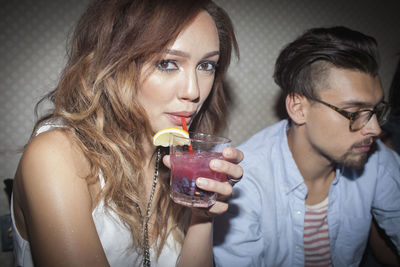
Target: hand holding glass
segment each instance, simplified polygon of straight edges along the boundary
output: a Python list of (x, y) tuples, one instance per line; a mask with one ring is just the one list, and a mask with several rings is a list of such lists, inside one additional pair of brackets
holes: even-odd
[(231, 145), (231, 140), (227, 138), (203, 133), (190, 133), (190, 138), (175, 135), (171, 135), (170, 146), (171, 172), (171, 180), (170, 178), (171, 191), (170, 195), (173, 201), (184, 206), (195, 207), (208, 207), (212, 205), (216, 202), (216, 193), (203, 190), (196, 186), (196, 179), (202, 177), (222, 181), (226, 181), (226, 174), (216, 172), (210, 169), (209, 164), (212, 159), (223, 159), (222, 152), (224, 148)]

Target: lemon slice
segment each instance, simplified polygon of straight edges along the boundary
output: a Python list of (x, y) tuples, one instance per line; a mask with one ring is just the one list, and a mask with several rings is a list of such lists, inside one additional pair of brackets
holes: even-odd
[[(170, 136), (173, 134), (180, 137), (184, 137), (178, 140), (182, 140), (183, 141), (177, 144), (178, 145), (186, 145), (190, 144), (188, 139), (183, 139), (185, 138), (189, 138), (189, 134), (185, 130), (178, 128), (166, 128), (157, 132), (153, 137), (153, 143), (155, 146), (159, 146), (168, 147), (170, 144)], [(173, 139), (176, 140), (178, 139)]]

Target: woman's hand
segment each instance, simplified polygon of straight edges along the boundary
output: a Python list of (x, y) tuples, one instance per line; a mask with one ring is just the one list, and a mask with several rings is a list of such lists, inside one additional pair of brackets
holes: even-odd
[[(228, 181), (221, 182), (203, 177), (198, 177), (195, 184), (200, 188), (204, 190), (217, 193), (217, 199), (215, 204), (207, 208), (191, 208), (192, 213), (189, 225), (185, 237), (178, 266), (194, 266), (193, 263), (196, 262), (200, 266), (213, 266), (212, 256), (213, 230), (213, 217), (223, 213), (228, 210), (228, 200), (232, 194), (233, 185)], [(237, 164), (243, 160), (244, 156), (242, 152), (232, 147), (227, 147), (222, 152), (224, 159), (214, 159), (210, 161), (210, 168), (214, 171), (226, 174), (227, 177), (239, 181), (243, 174), (243, 169)], [(170, 167), (170, 163), (169, 156), (163, 157), (164, 165)]]
[[(196, 185), (200, 188), (204, 190), (217, 193), (217, 199), (216, 203), (208, 208), (192, 208), (192, 220), (195, 219), (193, 216), (200, 220), (211, 220), (215, 216), (224, 213), (228, 209), (228, 205), (227, 201), (232, 194), (233, 187), (233, 183), (229, 182), (231, 180), (236, 182), (240, 181), (243, 174), (243, 169), (238, 164), (243, 160), (244, 156), (240, 150), (232, 147), (226, 147), (223, 151), (224, 160), (218, 159), (214, 159), (210, 161), (210, 168), (214, 171), (226, 174), (229, 180), (225, 182), (220, 182), (212, 179), (208, 179), (205, 177), (199, 177), (196, 181)], [(163, 159), (164, 164), (168, 167), (170, 167), (170, 160), (169, 156), (165, 156)]]

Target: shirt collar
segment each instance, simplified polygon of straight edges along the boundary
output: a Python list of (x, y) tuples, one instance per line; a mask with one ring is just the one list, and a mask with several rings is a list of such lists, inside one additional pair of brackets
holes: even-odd
[[(290, 127), (288, 120), (285, 120), (281, 129), (282, 133), (281, 134), (281, 143), (280, 148), (282, 152), (283, 167), (283, 177), (282, 181), (285, 192), (287, 194), (297, 189), (303, 187), (303, 191), (306, 196), (307, 191), (303, 176), (301, 174), (295, 161), (288, 145), (287, 131)], [(344, 166), (337, 166), (336, 168), (334, 181), (333, 179), (332, 184), (336, 185), (339, 181), (342, 174), (344, 170)]]
[(288, 145), (287, 132), (290, 126), (288, 120), (285, 121), (281, 130), (281, 140), (280, 148), (282, 152), (283, 170), (283, 175), (282, 180), (284, 189), (287, 194), (293, 191), (300, 186), (302, 186), (305, 188), (304, 180), (296, 164)]

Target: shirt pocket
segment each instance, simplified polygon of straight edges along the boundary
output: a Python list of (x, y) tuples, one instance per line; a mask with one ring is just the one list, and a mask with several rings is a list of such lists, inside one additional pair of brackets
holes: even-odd
[(340, 222), (339, 230), (336, 242), (335, 254), (339, 261), (339, 262), (343, 263), (343, 266), (358, 266), (364, 252), (367, 242), (369, 234), (371, 223), (372, 218), (371, 216), (363, 218), (346, 216), (342, 216)]

